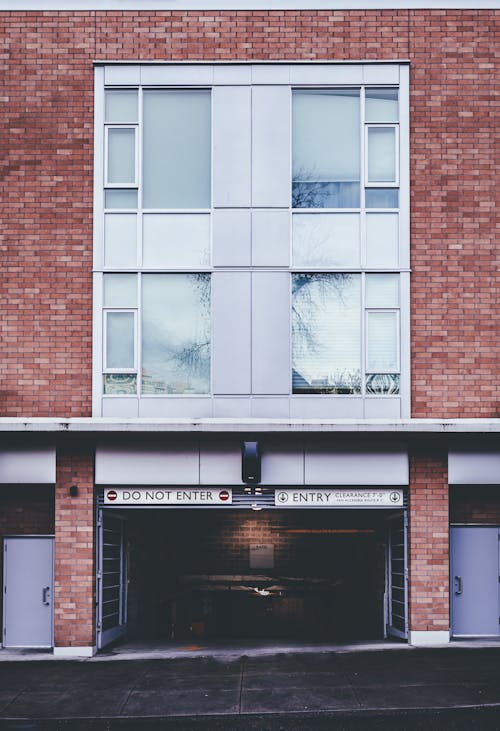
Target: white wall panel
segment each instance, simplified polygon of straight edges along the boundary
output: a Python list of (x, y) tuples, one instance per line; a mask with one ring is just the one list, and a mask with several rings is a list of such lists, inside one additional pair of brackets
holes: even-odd
[(450, 451), (448, 460), (449, 484), (500, 484), (500, 451)]
[(386, 449), (382, 444), (369, 450), (352, 450), (347, 444), (339, 445), (334, 449), (324, 445), (316, 445), (309, 443), (305, 449), (305, 484), (328, 485), (407, 485), (409, 481), (408, 455), (405, 448), (398, 448)]
[(290, 276), (287, 272), (253, 272), (252, 277), (252, 393), (274, 395), (289, 394), (291, 377), (290, 351)]
[(213, 410), (212, 399), (208, 397), (204, 398), (196, 397), (166, 397), (154, 397), (142, 398), (139, 403), (139, 417), (144, 418), (207, 418), (212, 416)]
[(304, 484), (304, 449), (300, 447), (277, 441), (278, 442), (264, 443), (262, 446), (262, 485), (288, 485), (292, 486)]
[(0, 453), (0, 484), (54, 484), (56, 479), (56, 451), (54, 446), (43, 446), (26, 448), (19, 447), (1, 448)]
[(223, 86), (213, 88), (213, 206), (218, 207), (244, 207), (250, 205), (251, 181), (251, 91), (249, 87)]
[(113, 485), (157, 485), (180, 484), (199, 484), (199, 449), (196, 442), (193, 446), (178, 443), (169, 445), (136, 447), (102, 446), (97, 446), (95, 463), (96, 477), (96, 484)]
[(288, 419), (290, 415), (290, 400), (288, 395), (286, 396), (275, 396), (253, 397), (251, 401), (251, 417), (256, 418), (283, 418)]
[(144, 85), (180, 85), (193, 86), (191, 85), (210, 86), (213, 82), (213, 67), (210, 65), (188, 65), (181, 64), (177, 65), (164, 64), (160, 65), (144, 65), (140, 67), (141, 71), (141, 83)]
[(251, 417), (251, 401), (249, 397), (237, 397), (215, 396), (213, 400), (213, 414), (214, 418), (228, 418), (243, 419)]
[(215, 65), (213, 71), (213, 81), (214, 85), (248, 85), (251, 83), (252, 71), (252, 67), (247, 64), (243, 64), (239, 65)]
[(290, 398), (290, 418), (318, 418), (335, 419), (340, 418), (359, 419), (363, 418), (363, 397), (350, 397), (319, 395), (314, 396), (297, 395)]
[(401, 399), (399, 398), (370, 397), (365, 399), (365, 410), (364, 417), (368, 419), (401, 419)]
[(311, 84), (315, 85), (322, 84), (362, 84), (362, 68), (359, 64), (347, 65), (329, 65), (301, 64), (290, 66), (290, 82), (292, 85), (299, 84)]
[(117, 396), (115, 397), (106, 397), (104, 396), (102, 400), (102, 417), (115, 417), (134, 418), (138, 417), (138, 399), (132, 397), (122, 398)]
[(200, 450), (200, 484), (209, 485), (232, 485), (237, 486), (242, 484), (242, 459), (241, 452), (242, 446), (242, 441), (235, 441), (229, 442), (220, 440), (215, 444), (202, 446)]
[(251, 291), (250, 274), (245, 272), (215, 272), (212, 277), (212, 311), (213, 325), (212, 356), (213, 390), (214, 394), (249, 394), (251, 386), (251, 333), (250, 329)]
[(252, 266), (290, 266), (290, 218), (288, 210), (252, 210)]
[(251, 212), (247, 209), (216, 209), (213, 213), (213, 263), (214, 267), (235, 266), (249, 266), (251, 262)]
[(289, 207), (291, 198), (291, 145), (290, 136), (291, 132), (290, 115), (291, 93), (289, 87), (259, 86), (252, 89), (252, 206), (257, 207)]

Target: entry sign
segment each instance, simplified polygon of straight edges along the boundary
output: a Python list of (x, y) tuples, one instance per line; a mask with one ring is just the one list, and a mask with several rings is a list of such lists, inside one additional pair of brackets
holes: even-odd
[(175, 488), (164, 489), (160, 488), (146, 488), (136, 489), (114, 488), (104, 490), (104, 505), (141, 506), (182, 505), (182, 506), (197, 505), (202, 506), (232, 504), (232, 490), (224, 488), (185, 489)]
[(275, 491), (275, 505), (284, 508), (295, 508), (362, 507), (403, 507), (403, 490), (394, 488), (386, 489), (315, 489), (309, 488), (307, 489), (279, 489)]

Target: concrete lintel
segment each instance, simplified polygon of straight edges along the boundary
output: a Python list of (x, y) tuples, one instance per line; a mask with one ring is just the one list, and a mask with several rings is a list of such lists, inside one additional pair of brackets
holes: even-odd
[(409, 645), (416, 647), (428, 647), (446, 645), (450, 643), (450, 634), (449, 630), (436, 631), (417, 631), (409, 630), (408, 641)]

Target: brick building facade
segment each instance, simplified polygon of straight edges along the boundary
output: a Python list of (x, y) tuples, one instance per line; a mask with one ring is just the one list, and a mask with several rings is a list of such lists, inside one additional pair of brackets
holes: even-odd
[[(2, 89), (2, 358), (0, 364), (0, 526), (4, 543), (4, 646), (49, 645), (59, 654), (88, 654), (121, 636), (218, 637), (230, 623), (232, 636), (305, 636), (312, 621), (325, 639), (400, 637), (414, 644), (441, 643), (458, 636), (498, 635), (499, 450), (498, 375), (497, 101), (498, 12), (494, 2), (343, 2), (242, 3), (157, 4), (99, 0), (35, 3), (0, 2)], [(11, 578), (29, 559), (28, 535), (54, 540), (54, 572), (42, 585), (15, 587)], [(11, 620), (22, 595), (37, 601), (43, 588), (41, 641)], [(467, 602), (475, 563), (492, 565), (476, 585), (489, 611), (479, 618)], [(241, 449), (258, 443), (261, 477), (241, 474), (256, 467)], [(306, 497), (313, 492), (338, 506), (311, 509)], [(146, 489), (163, 493), (154, 506), (139, 506)], [(174, 506), (164, 492), (193, 492)], [(214, 492), (216, 504), (204, 505), (194, 492)], [(325, 373), (317, 365), (333, 358), (338, 371)], [(284, 505), (306, 494), (298, 510)], [(254, 625), (230, 620), (257, 616)], [(16, 553), (24, 535), (28, 553)]]

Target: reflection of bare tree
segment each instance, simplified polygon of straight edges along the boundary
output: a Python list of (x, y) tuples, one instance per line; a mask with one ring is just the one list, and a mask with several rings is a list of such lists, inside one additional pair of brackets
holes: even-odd
[(348, 273), (304, 273), (293, 275), (292, 294), (292, 325), (294, 346), (293, 387), (295, 393), (359, 393), (361, 386), (361, 373), (359, 368), (349, 369), (335, 367), (335, 363), (331, 363), (328, 379), (312, 384), (301, 370), (301, 363), (305, 363), (309, 360), (322, 360), (325, 347), (320, 329), (316, 326), (329, 302), (335, 299), (342, 305), (346, 305), (346, 293), (355, 275)]
[(322, 180), (318, 180), (319, 175), (313, 170), (306, 170), (302, 168), (294, 172), (292, 186), (292, 208), (332, 208), (359, 207), (359, 180)]

